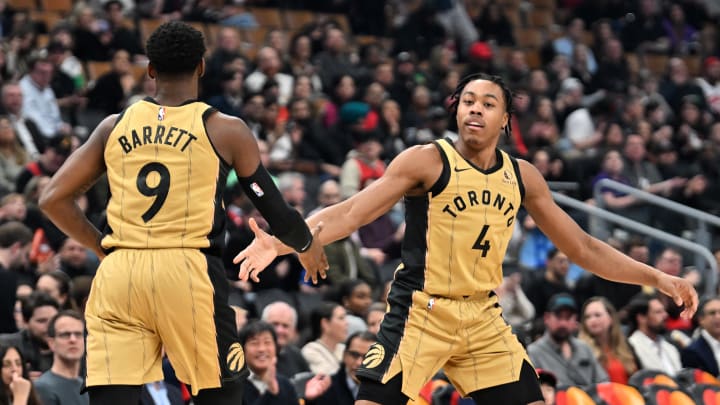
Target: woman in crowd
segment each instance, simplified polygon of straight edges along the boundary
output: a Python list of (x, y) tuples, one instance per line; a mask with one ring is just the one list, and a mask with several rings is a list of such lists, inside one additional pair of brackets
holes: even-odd
[(592, 297), (586, 301), (583, 307), (581, 329), (578, 337), (585, 342), (592, 348), (593, 352), (599, 363), (603, 366), (612, 382), (627, 384), (629, 378), (638, 368), (634, 357), (626, 338), (622, 332), (617, 312), (613, 305), (604, 297)]
[(340, 305), (334, 302), (323, 302), (320, 306), (314, 309), (311, 314), (312, 341), (306, 344), (301, 350), (302, 355), (307, 361), (313, 373), (331, 375), (337, 372), (340, 366), (345, 348), (344, 343), (347, 337), (348, 324), (346, 317), (346, 310)]
[(73, 309), (73, 302), (71, 299), (71, 290), (72, 282), (69, 276), (64, 272), (60, 270), (56, 270), (41, 275), (36, 282), (36, 289), (47, 293), (55, 300), (56, 300), (62, 309)]
[(371, 286), (365, 281), (357, 278), (348, 280), (339, 286), (339, 298), (340, 302), (347, 311), (346, 317), (348, 325), (348, 336), (354, 333), (367, 330), (367, 325), (365, 321), (369, 309), (373, 302)]
[(0, 359), (2, 359), (1, 380), (2, 378), (2, 392), (0, 392), (0, 405), (41, 405), (32, 383), (29, 378), (24, 359), (17, 347), (0, 345)]
[(369, 308), (367, 314), (365, 321), (368, 327), (368, 331), (376, 335), (379, 331), (380, 325), (384, 317), (385, 313), (387, 309), (387, 304), (383, 302), (373, 302)]
[(8, 116), (4, 115), (0, 117), (0, 191), (7, 193), (14, 191), (17, 178), (24, 166), (29, 160), (29, 156), (17, 138), (16, 133)]

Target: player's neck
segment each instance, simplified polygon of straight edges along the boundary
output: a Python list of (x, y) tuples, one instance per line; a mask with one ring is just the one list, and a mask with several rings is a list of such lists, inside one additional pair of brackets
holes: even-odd
[(477, 149), (470, 147), (462, 142), (457, 142), (455, 145), (456, 150), (467, 160), (471, 162), (478, 167), (484, 170), (494, 167), (497, 163), (496, 149), (494, 145), (481, 148), (482, 149)]
[(192, 80), (187, 80), (182, 82), (170, 81), (158, 81), (155, 99), (159, 104), (167, 106), (178, 106), (190, 100), (194, 100), (198, 98), (198, 87), (196, 81)]

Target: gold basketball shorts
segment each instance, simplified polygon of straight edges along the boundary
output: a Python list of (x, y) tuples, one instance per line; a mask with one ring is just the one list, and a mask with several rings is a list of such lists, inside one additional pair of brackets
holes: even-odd
[(163, 379), (161, 348), (165, 350), (179, 380), (191, 385), (193, 396), (201, 389), (220, 387), (223, 382), (236, 380), (246, 374), (244, 354), (238, 340), (234, 311), (227, 304), (229, 289), (221, 259), (194, 249), (118, 249), (109, 254), (102, 262), (94, 279), (86, 308), (87, 337), (87, 386), (110, 385), (138, 385)]
[(390, 308), (382, 322), (377, 342), (369, 349), (357, 374), (362, 377), (384, 383), (402, 372), (402, 393), (414, 400), (423, 385), (442, 369), (461, 395), (466, 396), (471, 392), (519, 380), (523, 361), (531, 362), (526, 352), (501, 315), (502, 310), (494, 293), (484, 293), (469, 297), (454, 299), (430, 296), (422, 291), (399, 288), (394, 285), (388, 300)]

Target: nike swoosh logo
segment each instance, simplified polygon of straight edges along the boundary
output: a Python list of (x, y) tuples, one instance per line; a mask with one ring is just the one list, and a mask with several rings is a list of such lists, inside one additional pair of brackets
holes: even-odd
[(460, 172), (464, 171), (472, 169), (470, 168), (466, 168), (460, 169), (457, 167), (455, 167), (454, 170), (456, 172)]

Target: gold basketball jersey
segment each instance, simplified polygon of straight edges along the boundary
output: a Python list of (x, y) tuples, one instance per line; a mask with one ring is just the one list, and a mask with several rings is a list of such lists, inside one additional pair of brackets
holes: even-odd
[(205, 119), (215, 109), (201, 102), (189, 102), (180, 106), (172, 107), (159, 105), (150, 97), (129, 106), (118, 119), (106, 143), (104, 155), (111, 196), (107, 208), (108, 233), (102, 241), (103, 248), (204, 248), (221, 246), (225, 221), (222, 196), (229, 166), (216, 152), (205, 131)]
[(459, 297), (485, 293), (498, 287), (502, 280), (502, 263), (514, 227), (514, 223), (524, 192), (517, 162), (500, 149), (496, 150), (498, 164), (487, 170), (482, 170), (463, 158), (448, 140), (435, 141), (443, 161), (442, 176), (424, 197), (406, 197), (406, 234), (403, 246), (402, 263), (396, 274), (396, 281), (413, 289), (421, 289), (432, 296)]

